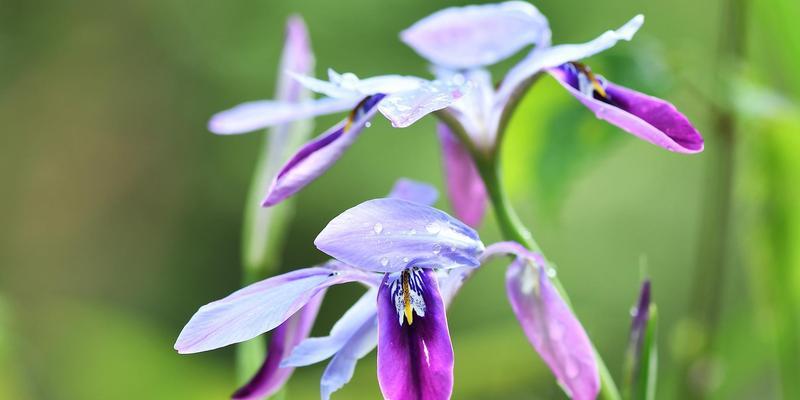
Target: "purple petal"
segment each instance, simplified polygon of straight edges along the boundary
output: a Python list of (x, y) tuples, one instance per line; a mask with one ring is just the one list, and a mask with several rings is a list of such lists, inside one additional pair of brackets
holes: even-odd
[(637, 15), (617, 30), (609, 30), (593, 40), (580, 44), (568, 44), (549, 47), (538, 47), (509, 71), (501, 84), (496, 101), (501, 105), (507, 100), (516, 87), (532, 76), (546, 69), (555, 67), (571, 61), (577, 61), (591, 56), (606, 50), (612, 47), (621, 40), (630, 41), (644, 22), (644, 15)]
[(298, 120), (310, 118), (320, 115), (336, 113), (353, 108), (359, 100), (351, 98), (343, 99), (326, 98), (318, 100), (310, 100), (299, 103), (280, 101), (265, 100), (243, 103), (233, 108), (214, 115), (209, 122), (208, 128), (211, 132), (224, 135), (245, 133)]
[(428, 268), (451, 268), (461, 266), (479, 266), (477, 258), (484, 248), (476, 232), (471, 228), (443, 212), (434, 208), (398, 199), (375, 199), (363, 203), (344, 212), (332, 220), (316, 238), (315, 245), (322, 251), (343, 262), (369, 271), (384, 272), (397, 272), (409, 266)]
[(293, 15), (288, 20), (286, 28), (286, 38), (284, 44), (279, 70), (278, 89), (277, 98), (289, 101), (298, 101), (302, 95), (299, 85), (287, 76), (287, 70), (294, 73), (305, 74), (313, 73), (314, 61), (313, 53), (311, 49), (310, 40), (307, 28), (301, 16)]
[(401, 128), (409, 126), (431, 112), (446, 108), (462, 97), (470, 89), (468, 81), (458, 84), (452, 82), (432, 81), (420, 85), (417, 89), (390, 94), (382, 101), (378, 107), (381, 113), (396, 127)]
[(519, 1), (510, 1), (505, 3), (448, 8), (437, 12), (419, 21), (401, 33), (401, 39), (418, 53), (434, 64), (459, 69), (467, 69), (496, 63), (512, 55), (527, 45), (534, 43), (548, 46), (550, 39), (550, 30), (546, 18), (530, 3)]
[(365, 324), (375, 318), (377, 310), (375, 301), (377, 290), (373, 288), (366, 292), (334, 325), (329, 336), (307, 339), (294, 348), (289, 356), (282, 361), (281, 367), (291, 366), (293, 367), (310, 365), (329, 358), (342, 349)]
[(698, 131), (684, 115), (668, 102), (606, 81), (605, 91), (608, 95), (608, 99), (599, 99), (581, 92), (578, 88), (578, 80), (576, 76), (576, 69), (568, 67), (570, 63), (560, 67), (547, 70), (551, 75), (576, 98), (588, 108), (594, 112), (598, 118), (603, 119), (644, 140), (672, 151), (683, 153), (694, 153), (701, 152), (704, 147), (704, 140)]
[(424, 205), (431, 206), (435, 203), (438, 198), (438, 192), (436, 188), (428, 184), (404, 178), (402, 178), (397, 180), (393, 188), (388, 197), (409, 201)]
[(633, 316), (630, 337), (629, 347), (634, 349), (637, 361), (639, 359), (638, 355), (640, 354), (642, 343), (649, 318), (651, 285), (649, 280), (646, 280), (642, 285), (638, 303)]
[(280, 170), (273, 181), (266, 197), (262, 204), (266, 206), (273, 206), (294, 194), (320, 176), (332, 166), (354, 142), (377, 110), (376, 106), (384, 95), (375, 95), (365, 99), (359, 104), (355, 119), (350, 123), (346, 120), (303, 146), (298, 151)]
[(582, 326), (549, 280), (544, 265), (534, 266), (529, 259), (518, 259), (509, 268), (506, 276), (508, 296), (513, 309), (526, 335), (533, 346), (554, 374), (561, 385), (572, 399), (579, 400), (595, 399), (600, 389), (599, 375), (592, 345)]
[(439, 122), (437, 126), (441, 144), (447, 185), (448, 196), (456, 216), (467, 224), (473, 227), (478, 227), (484, 215), (487, 203), (487, 193), (482, 179), (470, 154), (445, 124)]
[(250, 285), (235, 292), (223, 299), (207, 304), (198, 310), (183, 329), (176, 342), (175, 349), (182, 354), (206, 351), (248, 340), (277, 327), (307, 303), (319, 292), (332, 285), (354, 281), (368, 280), (361, 271), (343, 267), (335, 268), (325, 266), (301, 269), (267, 279)]
[(417, 270), (422, 284), (422, 295), (425, 305), (424, 316), (416, 315), (411, 324), (398, 324), (398, 314), (388, 275), (380, 287), (378, 295), (378, 376), (381, 390), (385, 398), (395, 400), (430, 400), (449, 399), (452, 391), (454, 357), (446, 319), (444, 303), (439, 293), (434, 270)]
[(308, 337), (321, 305), (325, 290), (323, 289), (300, 310), (280, 325), (273, 331), (269, 341), (267, 356), (262, 366), (248, 383), (235, 392), (232, 398), (236, 400), (251, 400), (260, 399), (272, 395), (280, 389), (290, 377), (295, 368), (285, 368), (279, 365), (280, 361), (299, 343)]
[[(323, 400), (328, 400), (333, 392), (338, 390), (351, 380), (358, 360), (364, 357), (377, 346), (377, 315), (373, 314), (373, 316), (363, 324), (336, 354), (326, 368), (321, 379), (321, 396)], [(375, 305), (375, 298), (370, 299)]]

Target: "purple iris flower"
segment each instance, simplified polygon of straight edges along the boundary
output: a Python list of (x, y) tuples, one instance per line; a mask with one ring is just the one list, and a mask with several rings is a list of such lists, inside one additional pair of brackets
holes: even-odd
[(470, 89), (465, 81), (458, 84), (441, 80), (430, 81), (413, 76), (385, 75), (362, 79), (351, 73), (340, 74), (330, 69), (328, 73), (328, 82), (288, 71), (300, 84), (326, 97), (298, 102), (270, 100), (247, 102), (213, 116), (209, 123), (209, 131), (223, 135), (245, 133), (293, 121), (311, 118), (316, 116), (349, 111), (345, 119), (300, 148), (277, 173), (263, 201), (263, 206), (272, 206), (293, 195), (330, 168), (355, 141), (377, 112), (382, 113), (396, 128), (409, 126), (427, 114), (446, 107), (461, 97)]
[[(251, 339), (272, 330), (267, 359), (252, 380), (234, 394), (234, 399), (255, 399), (275, 393), (285, 383), (294, 367), (309, 365), (331, 358), (321, 378), (321, 398), (327, 399), (351, 379), (357, 362), (377, 346), (379, 383), (385, 398), (435, 400), (451, 398), (454, 359), (445, 310), (462, 285), (480, 263), (492, 257), (509, 254), (516, 257), (507, 275), (509, 299), (529, 339), (562, 384), (577, 399), (590, 399), (599, 386), (592, 347), (582, 327), (550, 282), (542, 259), (516, 243), (504, 242), (485, 247), (473, 229), (443, 212), (429, 206), (437, 197), (433, 187), (402, 179), (395, 186), (389, 198), (370, 200), (346, 211), (332, 220), (315, 240), (316, 247), (336, 258), (322, 265), (297, 270), (252, 284), (224, 298), (201, 307), (182, 330), (174, 347), (182, 354), (206, 351)], [(328, 336), (307, 338), (323, 297), (329, 286), (358, 281), (368, 290), (333, 326)]]
[[(687, 119), (670, 103), (612, 83), (578, 61), (613, 47), (620, 40), (629, 41), (642, 25), (645, 17), (638, 15), (618, 29), (608, 31), (591, 41), (579, 44), (552, 45), (548, 21), (533, 5), (519, 0), (504, 3), (447, 8), (422, 19), (401, 33), (402, 40), (434, 65), (434, 71), (438, 78), (455, 82), (472, 82), (472, 89), (461, 100), (442, 111), (466, 133), (477, 150), (489, 152), (495, 148), (497, 139), (518, 100), (528, 89), (533, 81), (545, 71), (552, 76), (571, 94), (599, 117), (642, 139), (672, 151), (683, 153), (696, 153), (703, 150), (703, 138)], [(439, 129), (443, 149), (449, 194), (457, 216), (468, 222), (479, 222), (486, 204), (485, 190), (472, 160), (447, 126), (441, 125)], [(500, 84), (495, 85), (487, 68), (530, 45), (534, 46), (530, 53), (507, 72)]]

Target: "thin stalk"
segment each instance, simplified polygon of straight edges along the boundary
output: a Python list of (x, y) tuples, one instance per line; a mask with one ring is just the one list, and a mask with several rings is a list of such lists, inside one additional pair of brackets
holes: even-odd
[[(733, 182), (736, 120), (730, 108), (711, 107), (714, 123), (716, 157), (707, 168), (702, 223), (698, 258), (690, 297), (688, 335), (700, 341), (699, 347), (682, 362), (679, 370), (682, 394), (681, 398), (698, 399), (708, 397), (710, 389), (709, 384), (713, 379), (712, 346), (718, 325), (723, 286), (728, 256), (730, 237), (729, 233)], [(728, 71), (731, 65), (735, 65), (743, 54), (745, 28), (746, 0), (725, 0), (722, 10), (719, 53), (717, 57), (718, 71)], [(718, 89), (723, 92), (727, 90), (723, 79), (729, 74), (719, 73), (721, 79), (718, 83)]]
[[(516, 241), (532, 251), (542, 253), (540, 246), (537, 244), (529, 230), (525, 227), (516, 213), (503, 187), (496, 157), (488, 158), (476, 158), (476, 163), (485, 185), (496, 215), (498, 224), (505, 239)], [(621, 399), (619, 391), (607, 367), (597, 351), (595, 349), (595, 357), (597, 362), (601, 384), (600, 398), (607, 400), (617, 400)], [(567, 304), (571, 306), (568, 296), (558, 278), (555, 276), (550, 279)]]

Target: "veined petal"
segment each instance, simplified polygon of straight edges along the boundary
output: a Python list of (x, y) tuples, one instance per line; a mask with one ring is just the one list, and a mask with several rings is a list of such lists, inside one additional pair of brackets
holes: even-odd
[(363, 99), (352, 113), (350, 117), (330, 130), (301, 147), (298, 151), (280, 170), (273, 181), (266, 197), (262, 204), (266, 206), (273, 206), (294, 194), (327, 171), (344, 153), (354, 142), (377, 111), (377, 104), (383, 99), (383, 95), (379, 94)]
[(461, 266), (479, 266), (477, 258), (484, 249), (476, 232), (471, 228), (440, 210), (404, 200), (387, 198), (367, 201), (342, 213), (331, 221), (316, 238), (315, 245), (324, 252), (343, 262), (369, 271), (384, 272), (397, 272), (409, 266), (428, 268), (451, 268)]
[(507, 58), (529, 44), (536, 43), (545, 46), (550, 44), (550, 29), (546, 18), (531, 4), (521, 1), (510, 1), (505, 3), (446, 8), (422, 19), (401, 33), (401, 39), (418, 53), (434, 64), (454, 68), (464, 69), (493, 64)]
[(267, 279), (245, 287), (220, 300), (207, 304), (198, 310), (183, 329), (176, 342), (175, 349), (182, 354), (206, 351), (245, 341), (275, 328), (285, 321), (307, 303), (318, 293), (329, 286), (359, 280), (365, 280), (363, 272), (344, 266), (338, 267), (327, 266), (301, 269)]
[(388, 197), (409, 201), (424, 205), (431, 206), (435, 203), (438, 198), (438, 192), (436, 188), (431, 185), (404, 178), (402, 178), (397, 180), (393, 188)]
[(306, 305), (276, 328), (271, 335), (267, 352), (267, 356), (261, 367), (250, 381), (234, 393), (232, 400), (255, 400), (270, 396), (277, 392), (286, 382), (293, 372), (295, 368), (285, 368), (278, 363), (299, 343), (308, 337), (321, 305), (325, 290), (324, 288), (310, 300)]
[(441, 144), (448, 195), (456, 216), (467, 224), (473, 227), (478, 227), (484, 215), (487, 203), (487, 193), (482, 179), (470, 154), (452, 133), (444, 123), (438, 123), (437, 127)]
[(529, 78), (546, 69), (555, 67), (571, 61), (577, 61), (591, 56), (611, 48), (620, 40), (630, 41), (644, 22), (644, 16), (640, 14), (633, 18), (617, 30), (609, 30), (593, 40), (580, 44), (568, 44), (537, 48), (532, 51), (526, 58), (521, 61), (508, 72), (501, 85), (496, 100), (496, 106), (501, 107), (517, 87)]
[(677, 110), (671, 103), (603, 80), (600, 84), (604, 87), (606, 97), (596, 96), (590, 87), (591, 94), (582, 92), (579, 86), (579, 79), (584, 73), (578, 70), (571, 64), (565, 64), (561, 67), (549, 69), (548, 72), (567, 90), (599, 118), (605, 120), (642, 139), (663, 148), (680, 153), (698, 153), (704, 149), (704, 140), (699, 132), (684, 115)]
[(419, 279), (421, 295), (424, 302), (424, 315), (415, 315), (411, 324), (398, 323), (396, 297), (392, 291), (392, 279), (388, 273), (378, 292), (378, 376), (381, 390), (385, 398), (395, 400), (436, 400), (449, 399), (452, 391), (454, 357), (443, 303), (435, 276), (435, 272), (431, 270), (416, 270), (412, 273)]
[[(351, 380), (358, 360), (364, 357), (377, 346), (377, 315), (373, 314), (354, 334), (335, 355), (329, 363), (324, 372), (321, 379), (321, 399), (328, 400), (333, 392), (338, 390)], [(370, 299), (375, 305), (375, 296)]]
[(554, 374), (561, 385), (571, 398), (577, 400), (595, 399), (600, 389), (599, 375), (592, 345), (582, 326), (570, 309), (550, 282), (544, 264), (536, 266), (531, 260), (522, 258), (512, 263), (506, 274), (507, 292), (512, 307), (526, 335), (533, 346)]
[(413, 90), (398, 92), (389, 95), (382, 101), (378, 107), (381, 113), (390, 120), (393, 126), (401, 128), (409, 126), (429, 113), (448, 107), (462, 97), (470, 89), (468, 81), (460, 84), (452, 82), (430, 81), (423, 84)]
[(366, 292), (334, 325), (329, 336), (306, 339), (292, 350), (291, 354), (280, 363), (282, 367), (292, 366), (293, 367), (310, 365), (329, 358), (342, 349), (353, 337), (365, 323), (375, 318), (377, 312), (375, 299), (378, 291), (373, 288)]
[(230, 109), (214, 115), (209, 122), (208, 128), (211, 132), (224, 135), (245, 133), (297, 120), (309, 118), (321, 115), (336, 113), (351, 109), (358, 103), (359, 99), (355, 98), (338, 99), (330, 98), (324, 98), (317, 100), (309, 100), (298, 103), (283, 101), (264, 100), (244, 103)]

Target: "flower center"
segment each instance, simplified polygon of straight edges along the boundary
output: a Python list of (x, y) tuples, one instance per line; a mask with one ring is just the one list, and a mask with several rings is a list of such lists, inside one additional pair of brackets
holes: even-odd
[(566, 63), (568, 71), (577, 76), (577, 89), (586, 96), (598, 98), (602, 100), (610, 101), (610, 98), (606, 90), (607, 83), (602, 76), (594, 74), (589, 67), (581, 63), (576, 62)]
[(401, 271), (398, 276), (394, 278), (391, 284), (391, 291), (398, 316), (399, 324), (402, 325), (405, 318), (410, 326), (413, 322), (413, 314), (415, 313), (421, 317), (425, 316), (426, 307), (425, 302), (423, 297), (424, 285), (421, 275), (423, 273), (421, 269), (414, 267)]

